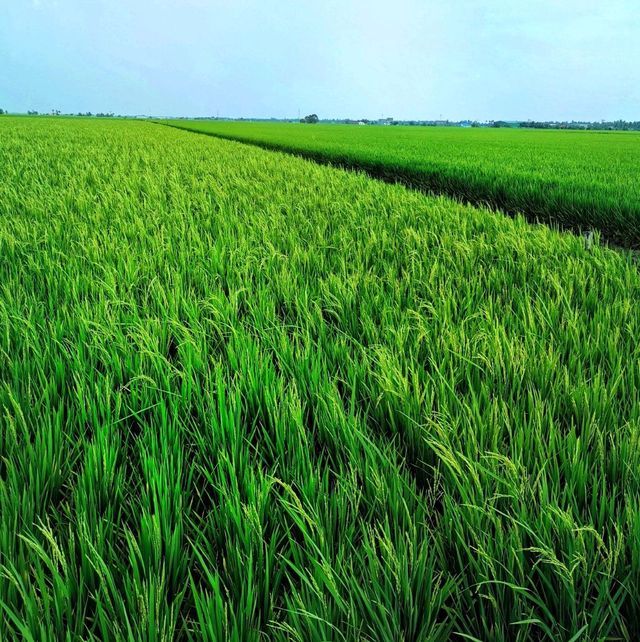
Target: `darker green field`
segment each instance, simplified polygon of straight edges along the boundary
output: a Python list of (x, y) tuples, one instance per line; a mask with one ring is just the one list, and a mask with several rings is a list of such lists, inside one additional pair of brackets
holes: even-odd
[(393, 126), (307, 125), (274, 123), (176, 120), (167, 122), (174, 126), (290, 152), (351, 168), (362, 169), (376, 177), (455, 197), (474, 204), (484, 204), (513, 213), (522, 213), (529, 219), (582, 231), (597, 230), (608, 240), (623, 247), (640, 248), (640, 135), (635, 133), (410, 127)]
[(0, 130), (0, 640), (53, 641), (413, 642), (458, 640), (636, 640), (640, 633), (640, 274), (629, 256), (576, 237), (495, 213), (278, 153), (143, 122), (2, 118)]

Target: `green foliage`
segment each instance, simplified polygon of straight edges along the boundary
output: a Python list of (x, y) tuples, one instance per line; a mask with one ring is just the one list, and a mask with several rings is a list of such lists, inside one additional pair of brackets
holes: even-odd
[(640, 630), (640, 368), (640, 276), (631, 258), (578, 238), (478, 209), (272, 152), (141, 122), (8, 117), (0, 124), (0, 570), (0, 639), (35, 640), (375, 641), (636, 639)]
[(474, 204), (490, 205), (511, 213), (521, 213), (529, 219), (584, 231), (592, 229), (599, 230), (605, 239), (625, 247), (640, 248), (640, 183), (637, 176), (640, 163), (640, 140), (636, 133), (612, 132), (541, 131), (509, 129), (386, 127), (355, 127), (344, 125), (319, 125), (311, 130), (291, 124), (178, 120), (168, 122), (174, 126), (290, 152), (325, 162), (362, 170), (391, 182), (401, 182), (420, 189), (448, 195)]

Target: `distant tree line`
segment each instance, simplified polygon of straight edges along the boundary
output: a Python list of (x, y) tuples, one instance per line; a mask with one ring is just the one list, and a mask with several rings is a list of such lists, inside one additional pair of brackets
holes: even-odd
[[(335, 119), (325, 120), (321, 122), (340, 124), (363, 125), (379, 125), (437, 127), (510, 128), (553, 129), (589, 130), (630, 131), (640, 131), (640, 121), (626, 121), (622, 120), (610, 121), (516, 121), (494, 120), (485, 121), (465, 120), (454, 121), (446, 120), (396, 120), (392, 118), (384, 118), (373, 120), (363, 118), (361, 119)], [(308, 122), (305, 117), (301, 122)]]
[[(108, 118), (115, 117), (115, 114), (112, 112), (99, 112), (95, 114), (91, 112), (79, 112), (75, 114), (62, 114), (61, 110), (53, 109), (47, 114), (56, 116), (63, 115), (67, 116), (88, 117)], [(28, 110), (26, 115), (33, 116), (37, 116), (41, 114), (36, 110)], [(0, 110), (0, 114), (9, 112)], [(47, 115), (46, 113), (41, 115)]]
[(522, 128), (549, 129), (593, 130), (626, 131), (640, 131), (640, 121), (631, 121), (617, 120), (615, 121), (601, 121), (597, 122), (585, 121), (564, 121), (560, 122), (540, 121), (531, 121), (521, 122), (517, 125)]
[(364, 118), (359, 120), (347, 119), (338, 119), (324, 122), (329, 122), (342, 124), (367, 125), (395, 125), (433, 127), (512, 128), (551, 129), (629, 131), (640, 131), (640, 121), (626, 121), (622, 120), (610, 121), (511, 121), (497, 120), (483, 121), (463, 120), (459, 121), (439, 120), (395, 120), (391, 118), (372, 120)]
[(311, 124), (315, 124), (319, 122), (319, 117), (315, 114), (310, 114), (301, 119), (300, 120), (301, 123)]

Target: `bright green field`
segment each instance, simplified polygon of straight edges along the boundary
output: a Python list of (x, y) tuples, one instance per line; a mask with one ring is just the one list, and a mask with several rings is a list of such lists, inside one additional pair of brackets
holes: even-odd
[(479, 204), (484, 203), (511, 212), (522, 212), (530, 219), (583, 230), (598, 229), (605, 238), (625, 247), (640, 248), (640, 135), (635, 133), (410, 127), (394, 126), (308, 125), (275, 123), (169, 120), (175, 126), (263, 145), (354, 168), (362, 168), (375, 175)]
[(0, 640), (263, 641), (590, 640), (637, 639), (640, 631), (640, 274), (630, 258), (571, 235), (281, 154), (142, 122), (0, 118)]

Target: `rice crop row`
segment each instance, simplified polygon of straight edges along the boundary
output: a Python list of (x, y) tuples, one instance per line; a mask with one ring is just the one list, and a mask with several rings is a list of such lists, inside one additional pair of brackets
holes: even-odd
[(470, 203), (486, 205), (512, 213), (521, 213), (529, 219), (579, 231), (599, 230), (605, 239), (623, 247), (640, 248), (640, 136), (635, 133), (617, 132), (541, 131), (522, 129), (448, 128), (389, 126), (311, 125), (280, 123), (175, 120), (165, 122), (178, 127), (294, 153), (327, 163), (363, 170), (376, 177), (399, 182), (427, 191), (445, 194)]
[(628, 256), (527, 222), (281, 154), (141, 122), (4, 118), (0, 128), (0, 639), (55, 640), (355, 641), (636, 639), (640, 631), (640, 346), (640, 275)]

